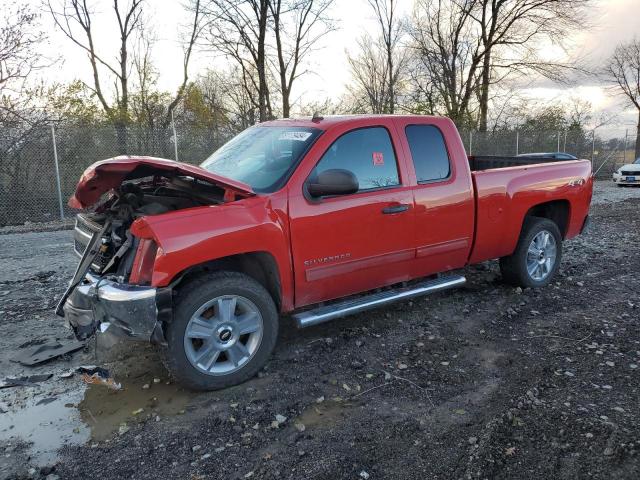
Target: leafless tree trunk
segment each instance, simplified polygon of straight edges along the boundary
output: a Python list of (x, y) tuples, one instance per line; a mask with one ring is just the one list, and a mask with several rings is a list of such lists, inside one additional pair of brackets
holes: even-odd
[(270, 0), (203, 0), (202, 7), (202, 13), (205, 24), (207, 46), (233, 60), (240, 68), (244, 84), (248, 94), (253, 98), (252, 89), (257, 92), (256, 107), (259, 113), (259, 121), (264, 121), (272, 117), (272, 110), (269, 95), (268, 77), (266, 55), (267, 33), (270, 16)]
[(396, 15), (397, 0), (367, 0), (374, 11), (381, 30), (381, 36), (384, 47), (386, 65), (385, 69), (387, 73), (386, 88), (387, 105), (385, 109), (387, 113), (394, 114), (396, 103), (396, 85), (399, 79), (402, 66), (403, 59), (396, 60), (399, 41), (402, 35), (402, 23)]
[(470, 15), (479, 31), (482, 48), (480, 53), (482, 61), (479, 90), (479, 131), (487, 131), (487, 126), (491, 84), (498, 78), (504, 79), (508, 71), (521, 72), (534, 72), (555, 80), (560, 80), (570, 70), (576, 67), (570, 62), (561, 62), (553, 61), (541, 57), (538, 48), (540, 41), (546, 40), (562, 46), (566, 43), (566, 39), (579, 27), (586, 28), (586, 18), (584, 8), (591, 0), (474, 0), (469, 3)]
[(48, 119), (40, 104), (41, 98), (37, 89), (28, 88), (27, 83), (34, 72), (52, 63), (40, 54), (40, 45), (47, 39), (39, 24), (38, 16), (29, 6), (19, 6), (5, 8), (0, 19), (0, 201), (5, 207), (0, 213), (0, 225), (10, 224), (17, 220), (24, 221), (25, 212), (15, 206), (33, 191), (33, 184), (28, 181), (33, 177), (40, 177), (42, 167), (39, 162), (35, 164), (30, 158), (22, 155), (23, 149), (39, 140), (45, 130), (41, 128)]
[[(48, 4), (49, 10), (58, 28), (74, 43), (88, 53), (93, 75), (93, 89), (108, 117), (116, 128), (117, 141), (121, 153), (125, 153), (127, 149), (126, 126), (128, 121), (129, 107), (129, 76), (130, 64), (128, 47), (130, 38), (139, 26), (142, 20), (142, 0), (132, 0), (125, 12), (121, 10), (121, 6), (117, 0), (113, 2), (114, 13), (118, 24), (120, 45), (119, 56), (115, 66), (103, 59), (98, 53), (94, 42), (93, 25), (93, 17), (86, 0), (64, 0), (61, 11), (56, 11), (49, 0)], [(115, 78), (115, 86), (116, 92), (115, 105), (109, 102), (103, 90), (99, 66), (105, 67)], [(85, 38), (75, 30), (74, 25), (82, 30)]]
[(461, 5), (443, 0), (418, 0), (415, 7), (410, 30), (411, 43), (419, 88), (430, 94), (430, 101), (442, 107), (436, 109), (438, 113), (442, 113), (451, 118), (460, 125), (468, 125), (471, 114), (471, 103), (477, 90), (482, 59), (480, 40), (471, 27), (470, 10), (473, 5), (473, 0), (468, 1)]
[(624, 95), (631, 104), (636, 108), (638, 116), (636, 144), (635, 145), (635, 158), (640, 158), (640, 39), (637, 38), (629, 43), (618, 45), (606, 66), (604, 72), (610, 83), (614, 85), (620, 94)]
[(194, 46), (202, 31), (202, 19), (201, 0), (195, 0), (192, 9), (193, 18), (188, 38), (187, 38), (183, 60), (182, 69), (183, 79), (167, 109), (163, 125), (164, 129), (168, 126), (172, 117), (172, 113), (182, 99), (184, 95), (188, 82), (189, 78), (188, 70)]
[[(293, 82), (304, 73), (299, 71), (301, 64), (307, 55), (317, 46), (321, 37), (334, 30), (331, 20), (325, 15), (334, 0), (270, 0), (270, 7), (276, 44), (276, 69), (279, 80), (282, 100), (282, 116), (287, 119), (290, 115), (291, 103), (291, 91)], [(287, 42), (288, 37), (291, 41)]]
[[(95, 44), (93, 22), (95, 17), (86, 0), (62, 0), (60, 8), (56, 8), (51, 0), (47, 0), (48, 9), (58, 29), (70, 40), (87, 53), (93, 77), (93, 84), (90, 88), (96, 95), (105, 113), (116, 129), (119, 150), (125, 154), (127, 150), (127, 126), (129, 121), (130, 85), (130, 73), (132, 69), (132, 60), (130, 56), (131, 43), (143, 27), (144, 8), (145, 4), (143, 0), (130, 0), (124, 8), (120, 0), (113, 0), (113, 13), (117, 21), (120, 47), (116, 63), (112, 64), (98, 52)], [(200, 8), (199, 0), (195, 3), (193, 28), (185, 54), (184, 65), (184, 79), (168, 109), (167, 118), (170, 118), (171, 112), (182, 97), (187, 81), (187, 70), (192, 49), (197, 37)], [(111, 102), (103, 87), (103, 83), (113, 82), (115, 89), (115, 98)], [(102, 82), (105, 75), (109, 80)]]
[(364, 35), (358, 42), (359, 54), (355, 57), (349, 56), (348, 60), (355, 85), (347, 86), (354, 98), (356, 104), (366, 104), (365, 111), (375, 114), (387, 113), (389, 102), (388, 98), (389, 90), (387, 86), (388, 77), (387, 64), (384, 54), (377, 44), (369, 35)]
[(154, 103), (151, 93), (156, 80), (156, 73), (153, 68), (151, 60), (151, 51), (153, 40), (143, 35), (139, 40), (139, 45), (133, 55), (133, 63), (137, 79), (136, 78), (139, 91), (137, 97), (133, 103), (132, 108), (135, 118), (154, 131), (157, 117), (157, 112), (154, 111)]
[(368, 0), (376, 16), (376, 20), (380, 26), (380, 33), (373, 36), (367, 33), (358, 40), (358, 52), (355, 56), (347, 55), (355, 85), (348, 88), (355, 101), (356, 105), (362, 105), (366, 111), (377, 114), (395, 113), (398, 106), (398, 87), (406, 69), (407, 63), (406, 50), (400, 46), (400, 40), (404, 32), (402, 23), (396, 14), (397, 0)]
[(25, 6), (15, 8), (14, 12), (8, 11), (0, 27), (0, 95), (10, 92), (19, 94), (27, 77), (34, 71), (42, 67), (43, 58), (37, 47), (44, 39), (44, 34), (36, 27), (37, 15)]

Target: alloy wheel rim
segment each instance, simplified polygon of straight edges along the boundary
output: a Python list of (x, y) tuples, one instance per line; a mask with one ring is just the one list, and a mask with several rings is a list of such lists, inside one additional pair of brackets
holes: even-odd
[(254, 356), (260, 345), (263, 334), (263, 320), (259, 310), (255, 304), (245, 297), (233, 295), (223, 295), (210, 300), (201, 306), (191, 317), (186, 327), (184, 335), (184, 345), (186, 356), (192, 366), (202, 373), (213, 376), (230, 374), (242, 368)]
[(550, 275), (555, 265), (557, 254), (557, 246), (555, 238), (548, 230), (542, 230), (534, 236), (528, 248), (526, 261), (528, 274), (534, 281), (543, 281)]

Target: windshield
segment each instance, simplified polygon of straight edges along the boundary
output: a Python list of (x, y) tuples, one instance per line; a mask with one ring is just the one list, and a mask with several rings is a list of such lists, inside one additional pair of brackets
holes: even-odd
[(634, 163), (635, 164), (640, 164), (640, 157), (636, 159)]
[(302, 156), (321, 133), (320, 129), (301, 127), (275, 127), (255, 126), (244, 131), (222, 146), (201, 164), (202, 168), (225, 177), (248, 184), (257, 192), (273, 192), (282, 186)]

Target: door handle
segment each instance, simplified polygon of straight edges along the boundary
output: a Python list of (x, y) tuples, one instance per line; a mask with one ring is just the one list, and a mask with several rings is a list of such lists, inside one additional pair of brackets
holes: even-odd
[(394, 205), (383, 208), (382, 211), (383, 214), (395, 214), (404, 212), (410, 209), (408, 204), (396, 204), (398, 205)]

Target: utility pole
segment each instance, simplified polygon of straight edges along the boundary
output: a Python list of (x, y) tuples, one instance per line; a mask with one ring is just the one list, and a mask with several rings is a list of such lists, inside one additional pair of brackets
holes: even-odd
[(171, 112), (171, 122), (173, 134), (174, 146), (174, 158), (177, 163), (179, 161), (178, 154), (178, 139), (176, 130), (175, 125), (173, 110)]
[(51, 124), (51, 132), (52, 138), (54, 159), (56, 178), (58, 198), (60, 219), (64, 221), (64, 210), (62, 196), (60, 176), (58, 159), (55, 132), (55, 128), (53, 124)]

